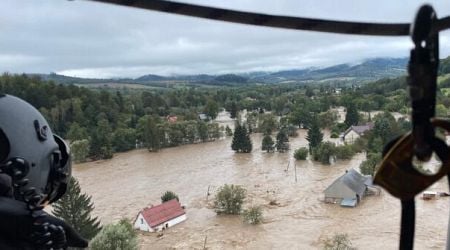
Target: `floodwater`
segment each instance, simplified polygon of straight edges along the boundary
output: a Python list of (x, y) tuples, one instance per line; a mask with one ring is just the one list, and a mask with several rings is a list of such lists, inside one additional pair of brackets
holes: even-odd
[[(362, 154), (356, 155), (351, 161), (338, 161), (334, 165), (328, 166), (309, 161), (295, 161), (292, 157), (293, 149), (308, 145), (305, 139), (305, 130), (299, 130), (299, 136), (291, 139), (291, 151), (287, 153), (265, 153), (260, 150), (262, 137), (259, 133), (252, 136), (254, 148), (252, 154), (236, 154), (230, 149), (231, 138), (211, 142), (164, 149), (157, 153), (150, 153), (145, 150), (139, 150), (118, 154), (112, 159), (75, 165), (73, 173), (80, 183), (83, 191), (91, 195), (95, 206), (95, 214), (104, 223), (116, 222), (123, 217), (133, 220), (139, 211), (150, 204), (159, 204), (161, 195), (167, 190), (173, 191), (179, 195), (181, 203), (186, 206), (188, 220), (166, 231), (161, 238), (152, 233), (139, 233), (141, 249), (203, 249), (205, 242), (208, 249), (321, 249), (323, 240), (337, 233), (347, 233), (353, 245), (359, 249), (398, 249), (400, 214), (400, 202), (384, 191), (378, 196), (367, 197), (355, 208), (343, 208), (336, 204), (326, 204), (322, 201), (324, 189), (349, 168), (357, 168), (366, 157)], [(449, 209), (449, 203), (446, 198), (430, 201), (424, 201), (418, 198), (416, 204), (416, 225), (415, 249), (445, 249), (445, 242)], [(248, 191), (246, 205), (259, 205), (263, 207), (264, 223), (256, 226), (244, 224), (239, 216), (217, 216), (212, 208), (213, 194), (207, 198), (208, 186), (212, 194), (222, 184), (236, 184), (244, 186)], [(429, 189), (435, 191), (447, 191), (447, 180), (441, 180)], [(295, 168), (297, 172), (297, 183), (295, 179)], [(269, 205), (272, 200), (277, 205)]]

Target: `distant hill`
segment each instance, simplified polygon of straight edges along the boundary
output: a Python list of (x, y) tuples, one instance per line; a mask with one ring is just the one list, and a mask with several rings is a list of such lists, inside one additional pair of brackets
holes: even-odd
[[(352, 82), (362, 83), (388, 77), (396, 77), (406, 74), (407, 58), (377, 58), (370, 59), (358, 64), (341, 64), (323, 68), (314, 68), (286, 70), (275, 72), (251, 72), (236, 74), (210, 75), (205, 74), (193, 75), (162, 76), (153, 74), (149, 74), (133, 79), (91, 79), (65, 76), (56, 74), (36, 74), (44, 80), (51, 80), (57, 83), (64, 84), (97, 84), (105, 83), (138, 84), (156, 86), (165, 86), (168, 84), (175, 84), (179, 83), (197, 85), (223, 85), (227, 86), (259, 83), (274, 84), (286, 82), (297, 83), (302, 83), (314, 81), (323, 82), (331, 81)], [(450, 71), (450, 59), (447, 57), (441, 65), (441, 71)]]

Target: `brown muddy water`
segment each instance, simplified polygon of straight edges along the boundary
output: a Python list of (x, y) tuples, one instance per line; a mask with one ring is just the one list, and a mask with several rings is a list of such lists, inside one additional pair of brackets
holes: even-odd
[[(337, 233), (347, 233), (354, 246), (360, 249), (398, 249), (400, 210), (400, 202), (383, 191), (380, 196), (367, 197), (355, 208), (344, 208), (334, 204), (326, 204), (322, 202), (324, 189), (349, 168), (357, 168), (365, 158), (364, 154), (359, 154), (349, 161), (340, 161), (328, 167), (312, 161), (296, 161), (298, 182), (295, 182), (293, 153), (265, 153), (260, 150), (262, 136), (257, 134), (252, 136), (254, 148), (252, 154), (235, 154), (230, 148), (231, 138), (212, 142), (165, 149), (157, 153), (150, 153), (145, 150), (136, 150), (116, 155), (112, 160), (100, 161), (76, 165), (74, 169), (74, 175), (80, 182), (83, 191), (91, 195), (95, 206), (95, 213), (104, 224), (116, 221), (123, 217), (133, 220), (139, 210), (151, 204), (159, 204), (161, 195), (167, 190), (173, 191), (179, 195), (181, 203), (186, 206), (188, 220), (166, 231), (163, 237), (159, 238), (154, 233), (140, 233), (140, 241), (141, 249), (202, 249), (207, 236), (206, 247), (210, 249), (321, 249), (323, 240)], [(417, 219), (415, 245), (417, 249), (445, 249), (445, 242), (449, 209), (449, 201), (445, 198), (432, 201), (416, 199)], [(238, 216), (217, 216), (211, 207), (213, 195), (206, 201), (206, 193), (210, 185), (212, 192), (223, 184), (240, 184), (248, 190), (246, 205), (259, 205), (263, 207), (264, 223), (256, 226), (246, 225)], [(299, 130), (299, 136), (290, 141), (292, 149), (307, 145), (304, 130)], [(447, 191), (447, 183), (445, 178), (429, 189), (436, 191)], [(277, 205), (268, 205), (271, 200), (277, 201)]]

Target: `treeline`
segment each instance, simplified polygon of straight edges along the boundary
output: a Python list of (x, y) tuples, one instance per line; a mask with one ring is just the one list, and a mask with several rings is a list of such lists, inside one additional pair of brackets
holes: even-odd
[[(183, 144), (217, 139), (221, 137), (223, 129), (216, 124), (207, 121), (215, 118), (219, 111), (219, 104), (214, 100), (215, 95), (209, 90), (198, 90), (190, 89), (171, 91), (159, 91), (125, 94), (119, 92), (95, 91), (72, 85), (59, 85), (52, 82), (45, 82), (36, 77), (29, 77), (25, 75), (19, 75), (3, 74), (0, 78), (0, 92), (17, 96), (29, 102), (38, 109), (45, 116), (54, 132), (69, 140), (73, 144), (72, 151), (77, 154), (76, 160), (82, 161), (87, 157), (94, 159), (110, 158), (114, 152), (119, 152), (129, 150), (141, 145), (147, 146), (151, 150)], [(206, 121), (199, 119), (199, 113), (205, 113)], [(177, 117), (172, 122), (168, 122), (168, 117)]]

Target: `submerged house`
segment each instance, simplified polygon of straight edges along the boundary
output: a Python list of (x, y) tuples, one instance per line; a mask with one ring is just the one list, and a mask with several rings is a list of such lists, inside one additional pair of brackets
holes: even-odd
[(149, 232), (153, 232), (160, 231), (166, 229), (186, 220), (186, 214), (184, 210), (176, 198), (158, 205), (146, 208), (139, 212), (134, 224), (134, 228), (140, 230)]
[(345, 174), (341, 176), (337, 179), (324, 191), (325, 195), (325, 202), (332, 203), (340, 203), (341, 206), (354, 207), (358, 204), (365, 195), (368, 187), (372, 185), (372, 176), (364, 176), (355, 170), (350, 168)]
[(344, 142), (348, 144), (354, 143), (355, 141), (356, 140), (372, 129), (374, 125), (372, 123), (368, 123), (368, 124), (357, 126), (352, 126), (346, 130), (342, 136), (343, 143)]

